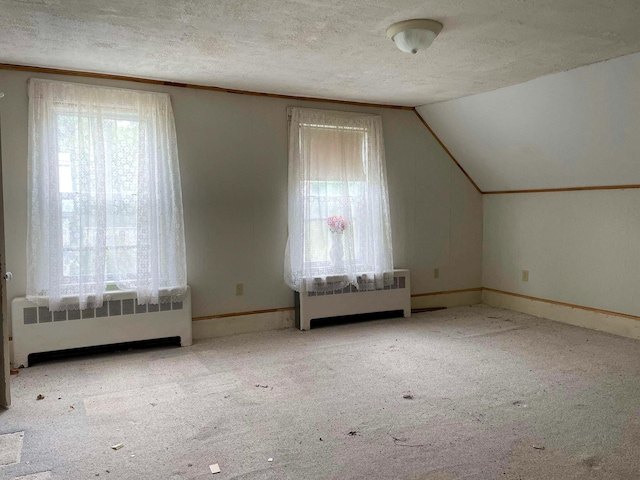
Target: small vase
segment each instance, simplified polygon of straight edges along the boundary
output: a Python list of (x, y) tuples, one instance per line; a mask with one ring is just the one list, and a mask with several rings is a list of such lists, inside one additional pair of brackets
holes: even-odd
[(342, 267), (343, 263), (343, 258), (344, 254), (343, 249), (343, 238), (342, 234), (332, 234), (331, 236), (330, 257), (333, 267)]

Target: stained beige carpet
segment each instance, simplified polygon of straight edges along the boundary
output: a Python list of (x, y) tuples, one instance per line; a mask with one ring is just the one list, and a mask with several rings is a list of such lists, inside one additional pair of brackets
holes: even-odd
[[(638, 341), (574, 327), (500, 309), (478, 306), (419, 314), (410, 319), (394, 319), (315, 329), (309, 332), (287, 330), (241, 335), (199, 342), (192, 347), (128, 352), (35, 365), (12, 378), (13, 408), (0, 414), (0, 434), (24, 431), (21, 463), (0, 467), (0, 478), (11, 478), (49, 471), (52, 479), (110, 478), (115, 479), (458, 479), (640, 479), (640, 345)], [(208, 466), (218, 463), (222, 472), (213, 476)]]

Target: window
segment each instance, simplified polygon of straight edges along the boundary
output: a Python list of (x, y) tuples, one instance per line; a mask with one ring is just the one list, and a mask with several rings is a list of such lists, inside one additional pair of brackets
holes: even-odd
[(381, 120), (378, 116), (293, 108), (291, 112), (289, 158), (289, 237), (285, 262), (285, 280), (292, 289), (311, 291), (334, 290), (352, 284), (360, 288), (383, 288), (387, 272), (393, 269), (386, 172)]
[(163, 94), (32, 79), (29, 84), (30, 105), (29, 128), (29, 212), (27, 257), (28, 263), (27, 296), (30, 300), (55, 310), (70, 308), (87, 308), (101, 305), (107, 284), (113, 281), (119, 288), (137, 291), (139, 303), (158, 303), (160, 296), (176, 299), (186, 292), (186, 265), (182, 203), (174, 122), (169, 95)]
[[(61, 206), (63, 271), (62, 284), (73, 286), (83, 279), (88, 282), (95, 274), (94, 268), (102, 268), (95, 263), (97, 226), (95, 221), (97, 193), (86, 180), (91, 178), (91, 162), (84, 161), (82, 149), (78, 143), (79, 132), (89, 130), (89, 116), (78, 116), (61, 108), (55, 112), (55, 121), (59, 167), (58, 175)], [(107, 281), (130, 281), (136, 279), (137, 235), (136, 229), (137, 197), (139, 122), (136, 115), (128, 115), (125, 119), (105, 116), (102, 123), (105, 148), (105, 185), (107, 216), (112, 219), (106, 232), (105, 256)]]

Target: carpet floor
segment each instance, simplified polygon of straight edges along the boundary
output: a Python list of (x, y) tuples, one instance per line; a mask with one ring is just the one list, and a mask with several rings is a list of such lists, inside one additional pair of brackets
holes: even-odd
[[(0, 413), (0, 434), (11, 434), (4, 443), (17, 445), (16, 463), (0, 466), (0, 478), (51, 479), (376, 479), (436, 480), (457, 479), (640, 479), (640, 342), (483, 305), (416, 314), (411, 319), (391, 319), (319, 328), (306, 332), (289, 329), (199, 341), (189, 348), (160, 348), (53, 361), (21, 370), (12, 380), (13, 407)], [(209, 465), (218, 464), (221, 473), (212, 474)]]

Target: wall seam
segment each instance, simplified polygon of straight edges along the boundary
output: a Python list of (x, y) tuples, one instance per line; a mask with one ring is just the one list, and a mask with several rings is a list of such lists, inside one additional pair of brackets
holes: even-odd
[(480, 194), (484, 193), (478, 186), (472, 178), (461, 165), (446, 146), (437, 135), (422, 116), (414, 106), (413, 111), (422, 123), (449, 157), (457, 166)]

